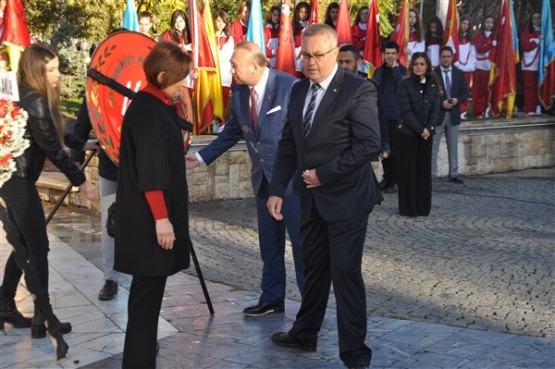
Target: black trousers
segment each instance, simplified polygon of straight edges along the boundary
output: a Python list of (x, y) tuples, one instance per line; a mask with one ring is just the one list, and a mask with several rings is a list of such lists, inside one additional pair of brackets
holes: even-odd
[[(49, 241), (47, 235), (44, 211), (34, 181), (14, 176), (0, 188), (0, 195), (6, 204), (8, 216), (15, 224), (20, 234), (21, 243), (25, 247), (29, 264), (34, 268), (38, 275), (40, 284), (44, 291), (48, 292), (49, 275), (48, 264)], [(22, 273), (15, 261), (13, 250), (6, 262), (1, 290), (1, 296), (6, 299), (14, 299)]]
[(365, 343), (367, 328), (367, 318), (365, 288), (361, 272), (361, 263), (368, 220), (368, 216), (352, 220), (327, 222), (321, 218), (315, 206), (312, 206), (312, 213), (307, 221), (303, 220), (301, 228), (303, 259), (305, 266), (305, 286), (302, 296), (302, 303), (290, 333), (293, 338), (306, 345), (316, 345), (317, 336), (325, 315), (331, 282), (333, 284), (337, 305), (337, 318), (340, 358), (348, 366), (369, 366), (371, 358), (371, 350)]
[(398, 159), (399, 170), (398, 187), (399, 211), (402, 216), (428, 216), (431, 209), (432, 188), (431, 169), (433, 137), (424, 140), (419, 137), (398, 134), (399, 146), (399, 161)]
[(390, 149), (390, 153), (387, 159), (382, 159), (383, 175), (383, 179), (387, 181), (392, 185), (397, 183), (398, 173), (397, 174), (398, 146), (398, 139), (396, 129), (396, 125), (398, 124), (398, 120), (387, 120), (387, 125), (389, 140)]
[(158, 277), (133, 276), (129, 295), (128, 306), (128, 321), (125, 339), (122, 366), (123, 369), (154, 369), (156, 366), (156, 353), (158, 321), (167, 278), (166, 276)]

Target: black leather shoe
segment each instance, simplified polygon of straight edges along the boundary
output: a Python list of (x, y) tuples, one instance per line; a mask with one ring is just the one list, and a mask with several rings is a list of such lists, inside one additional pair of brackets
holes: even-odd
[(257, 305), (251, 306), (244, 309), (243, 313), (248, 316), (261, 316), (274, 313), (279, 313), (284, 311), (284, 304), (272, 304), (263, 302), (259, 302)]
[(459, 184), (464, 184), (464, 180), (463, 180), (457, 176), (453, 177), (449, 177), (449, 182)]
[(305, 345), (297, 341), (290, 336), (288, 332), (278, 332), (271, 335), (271, 339), (273, 343), (281, 347), (296, 349), (307, 352), (316, 352), (316, 345)]
[(367, 369), (370, 367), (366, 366), (349, 366), (348, 369)]
[(7, 323), (11, 325), (15, 328), (26, 328), (31, 326), (31, 318), (24, 317), (17, 309), (14, 299), (4, 299), (3, 297), (0, 301), (0, 329), (3, 330), (4, 328), (4, 323)]
[(105, 283), (101, 289), (98, 296), (98, 299), (102, 301), (106, 301), (111, 300), (115, 297), (118, 292), (118, 283), (112, 280), (106, 280)]
[[(38, 339), (46, 337), (46, 327), (42, 316), (36, 316), (32, 318), (31, 329), (31, 337), (34, 339)], [(71, 332), (72, 328), (71, 323), (67, 322), (60, 322), (62, 331), (63, 334), (67, 334)]]

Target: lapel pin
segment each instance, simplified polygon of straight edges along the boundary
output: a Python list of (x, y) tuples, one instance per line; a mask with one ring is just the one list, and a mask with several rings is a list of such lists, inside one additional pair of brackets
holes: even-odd
[(336, 94), (337, 90), (335, 87), (332, 91), (333, 91), (334, 94), (335, 92)]

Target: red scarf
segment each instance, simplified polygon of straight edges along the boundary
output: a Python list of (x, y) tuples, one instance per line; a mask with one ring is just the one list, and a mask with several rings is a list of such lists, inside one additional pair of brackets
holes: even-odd
[(161, 101), (168, 105), (176, 105), (176, 103), (173, 98), (168, 95), (163, 91), (159, 88), (149, 83), (148, 83), (146, 87), (140, 91), (148, 93), (159, 99)]
[(166, 94), (163, 90), (149, 83), (148, 83), (146, 87), (140, 91), (150, 94), (158, 99), (167, 105), (172, 106), (176, 106), (177, 112), (180, 118), (187, 120), (185, 110), (186, 110), (185, 105), (181, 103), (180, 99), (176, 98), (175, 99)]

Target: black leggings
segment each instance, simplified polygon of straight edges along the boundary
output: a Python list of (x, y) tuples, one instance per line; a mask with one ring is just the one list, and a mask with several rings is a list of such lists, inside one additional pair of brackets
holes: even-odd
[[(34, 181), (14, 176), (4, 184), (0, 190), (0, 195), (6, 204), (8, 216), (14, 223), (19, 231), (21, 244), (26, 248), (27, 258), (30, 265), (34, 268), (38, 275), (41, 287), (47, 292), (49, 275), (48, 264), (49, 241), (47, 236), (44, 212)], [(22, 272), (15, 262), (13, 250), (6, 263), (1, 291), (1, 297), (8, 299), (12, 299), (15, 297), (17, 286), (22, 275)]]

